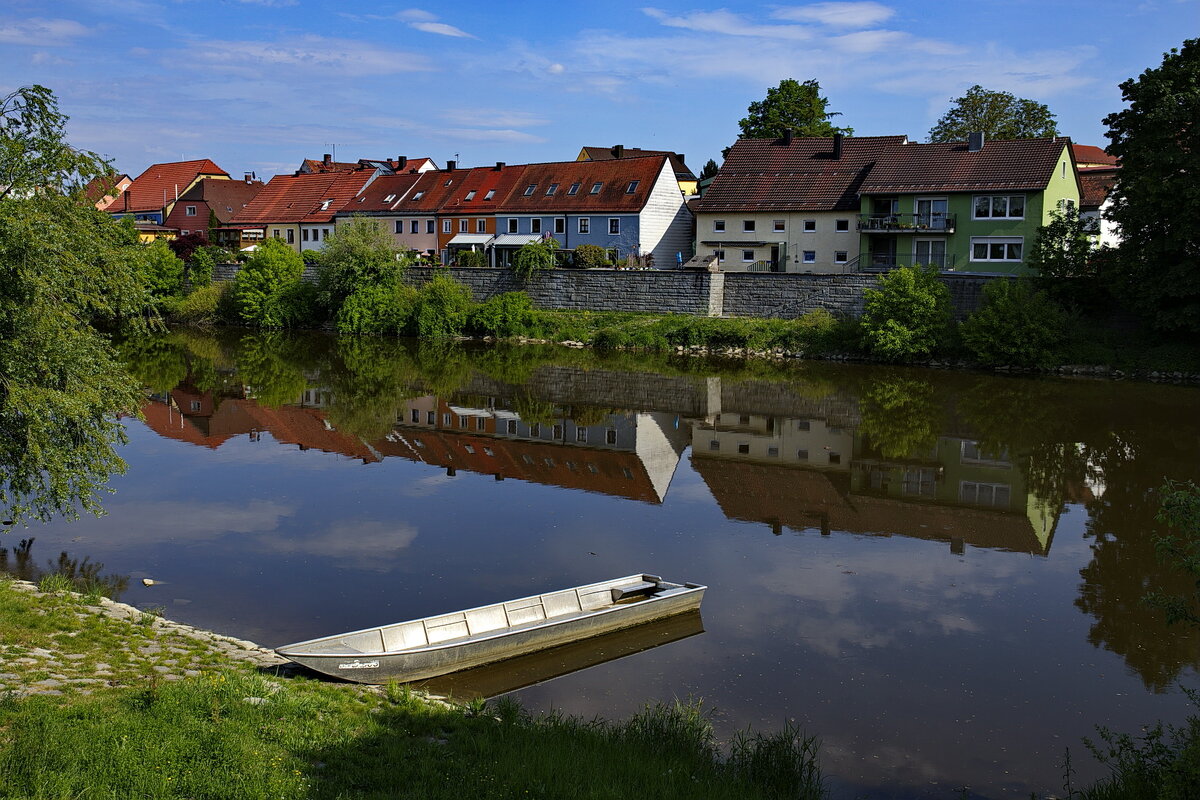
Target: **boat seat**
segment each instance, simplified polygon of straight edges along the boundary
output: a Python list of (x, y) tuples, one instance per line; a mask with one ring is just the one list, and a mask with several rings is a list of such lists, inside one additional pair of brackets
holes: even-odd
[(658, 588), (658, 583), (647, 581), (641, 581), (639, 582), (611, 588), (612, 600), (614, 603), (626, 598), (635, 596), (648, 594), (654, 591)]

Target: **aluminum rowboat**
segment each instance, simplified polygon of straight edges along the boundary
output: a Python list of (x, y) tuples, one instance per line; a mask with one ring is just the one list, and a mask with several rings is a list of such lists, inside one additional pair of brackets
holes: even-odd
[(692, 583), (672, 583), (653, 575), (639, 574), (456, 612), (305, 641), (277, 648), (276, 653), (314, 670), (349, 681), (377, 684), (394, 680), (404, 682), (420, 680), (510, 658), (698, 609), (706, 587)]

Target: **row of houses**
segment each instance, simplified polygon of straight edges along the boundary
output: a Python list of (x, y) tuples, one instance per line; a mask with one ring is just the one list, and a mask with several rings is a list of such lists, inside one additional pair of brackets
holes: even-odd
[(356, 161), (305, 160), (293, 174), (276, 176), (264, 185), (252, 173), (237, 181), (209, 159), (154, 165), (136, 179), (123, 178), (97, 205), (117, 217), (132, 216), (145, 239), (199, 233), (227, 247), (246, 248), (271, 237), (301, 252), (320, 249), (337, 227), (356, 217), (374, 218), (400, 248), (451, 264), (463, 250), (485, 253), (487, 265), (504, 267), (524, 244), (553, 237), (565, 252), (586, 244), (599, 246), (615, 261), (633, 257), (661, 269), (685, 266), (715, 270), (806, 273), (884, 270), (913, 263), (932, 264), (946, 271), (1022, 273), (1038, 226), (1048, 223), (1053, 212), (1072, 206), (1096, 215), (1115, 179), (1116, 163), (1099, 148), (1074, 145), (1066, 138), (988, 141), (979, 133), (960, 143), (915, 143), (902, 136), (802, 138), (787, 134), (777, 139), (741, 139), (728, 149), (717, 175), (698, 182), (680, 154), (623, 147), (583, 148), (575, 161), (460, 167), (452, 161), (440, 168), (429, 158)]

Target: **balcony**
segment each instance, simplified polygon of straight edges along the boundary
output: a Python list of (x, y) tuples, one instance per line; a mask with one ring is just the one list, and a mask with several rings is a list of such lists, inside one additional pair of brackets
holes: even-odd
[(936, 235), (953, 234), (955, 230), (955, 214), (934, 212), (925, 214), (869, 214), (859, 215), (857, 228), (860, 232), (869, 233)]
[(901, 267), (921, 265), (929, 265), (936, 266), (941, 272), (954, 271), (956, 267), (956, 254), (937, 254), (922, 258), (915, 257), (911, 255), (900, 255), (884, 253), (867, 253), (861, 255), (854, 263), (851, 271), (864, 272), (885, 272)]

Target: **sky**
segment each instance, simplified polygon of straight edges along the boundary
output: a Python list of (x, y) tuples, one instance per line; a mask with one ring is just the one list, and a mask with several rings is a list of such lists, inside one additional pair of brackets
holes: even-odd
[(1123, 107), (1118, 83), (1160, 64), (1165, 51), (1200, 33), (1200, 0), (901, 2), (886, 0), (776, 4), (669, 2), (446, 2), (422, 5), (344, 0), (6, 0), (0, 4), (0, 93), (39, 83), (56, 92), (72, 144), (108, 156), (119, 171), (136, 176), (152, 163), (209, 157), (235, 177), (251, 170), (264, 179), (296, 170), (301, 160), (333, 152), (338, 160), (430, 156), (441, 166), (453, 159), (462, 166), (575, 159), (581, 146), (626, 146), (682, 152), (695, 172), (735, 141), (747, 106), (784, 78), (817, 79), (837, 123), (865, 136), (904, 134), (920, 142), (956, 97), (975, 84), (1045, 103), (1056, 116), (1061, 133), (1080, 143), (1105, 146), (1103, 116)]

